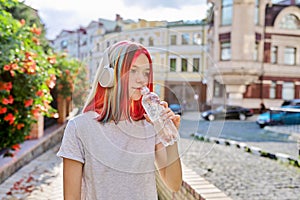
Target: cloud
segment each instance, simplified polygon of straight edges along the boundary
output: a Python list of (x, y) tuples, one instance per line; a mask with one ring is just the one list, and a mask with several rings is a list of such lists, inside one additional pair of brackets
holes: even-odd
[(131, 19), (135, 20), (139, 19), (154, 20), (165, 20), (169, 21), (202, 19), (206, 12), (205, 10), (206, 0), (154, 0), (150, 1), (130, 0), (110, 0), (100, 4), (99, 0), (53, 0), (25, 0), (26, 4), (38, 10), (38, 12), (47, 29), (47, 38), (54, 39), (63, 29), (68, 30), (74, 30), (82, 26), (86, 26), (93, 20), (100, 18), (115, 20), (115, 15), (120, 14), (125, 19)]
[(141, 7), (145, 9), (152, 9), (161, 7), (162, 8), (174, 8), (178, 9), (184, 7), (182, 6), (198, 5), (203, 4), (201, 5), (206, 4), (206, 0), (149, 0), (145, 1), (137, 0), (123, 0), (124, 4), (128, 6), (136, 6)]
[(46, 9), (42, 9), (39, 13), (43, 22), (45, 24), (47, 32), (47, 37), (50, 39), (54, 39), (55, 36), (59, 34), (61, 30), (73, 30), (79, 28), (79, 24), (83, 24), (86, 25), (89, 21), (84, 18), (81, 17), (79, 13), (71, 11), (52, 9), (50, 8), (44, 8)]

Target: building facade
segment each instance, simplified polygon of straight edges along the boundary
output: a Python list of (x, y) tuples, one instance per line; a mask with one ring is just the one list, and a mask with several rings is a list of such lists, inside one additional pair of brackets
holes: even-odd
[(251, 108), (258, 108), (262, 101), (267, 107), (278, 106), (285, 100), (297, 98), (300, 98), (300, 75), (299, 71), (300, 67), (300, 6), (299, 1), (285, 1), (274, 3), (268, 0), (208, 0), (213, 6), (211, 10), (213, 11), (208, 32), (208, 46), (210, 57), (206, 77), (208, 81), (208, 102), (213, 103), (225, 103), (233, 105), (241, 105)]

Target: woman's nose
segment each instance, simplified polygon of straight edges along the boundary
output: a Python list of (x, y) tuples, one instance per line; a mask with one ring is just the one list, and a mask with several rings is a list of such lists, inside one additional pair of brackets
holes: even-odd
[(142, 83), (146, 82), (146, 78), (147, 79), (144, 75), (143, 73), (138, 73), (136, 79), (136, 80), (138, 83)]

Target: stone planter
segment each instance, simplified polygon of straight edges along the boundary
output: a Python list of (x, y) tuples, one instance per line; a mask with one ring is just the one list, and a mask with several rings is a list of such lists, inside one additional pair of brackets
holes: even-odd
[(44, 116), (41, 114), (39, 114), (37, 118), (36, 117), (37, 122), (33, 124), (29, 135), (29, 139), (37, 139), (43, 136), (44, 134)]
[(58, 116), (57, 122), (61, 124), (65, 122), (66, 122), (67, 118), (67, 103), (66, 99), (62, 96), (58, 95), (57, 100), (57, 107), (59, 118)]
[(71, 97), (67, 97), (66, 100), (66, 116), (69, 116), (73, 109), (72, 100), (72, 98)]

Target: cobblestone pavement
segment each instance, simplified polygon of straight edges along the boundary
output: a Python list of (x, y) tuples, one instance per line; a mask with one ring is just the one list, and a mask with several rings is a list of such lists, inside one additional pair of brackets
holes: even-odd
[[(214, 144), (196, 140), (184, 139), (182, 138), (180, 142), (180, 149), (182, 160), (184, 164), (209, 181), (229, 196), (236, 200), (243, 200), (247, 199), (256, 200), (293, 200), (299, 199), (300, 189), (300, 169), (292, 166), (286, 165), (270, 159), (247, 153), (240, 149), (234, 147)], [(19, 199), (38, 200), (59, 200), (63, 199), (62, 175), (62, 160), (55, 155), (59, 146), (56, 146), (26, 165), (0, 185), (0, 200), (15, 200)], [(290, 148), (286, 143), (282, 143), (282, 147), (287, 149)]]
[(23, 167), (15, 173), (0, 185), (0, 200), (22, 200), (24, 199), (29, 200), (63, 200), (62, 170), (62, 160), (56, 156), (56, 152), (58, 151), (59, 145), (57, 145), (40, 156), (33, 160), (28, 164)]
[[(182, 160), (185, 164), (187, 166), (220, 189), (227, 195), (236, 200), (243, 200), (247, 199), (256, 200), (295, 200), (300, 198), (300, 169), (296, 167), (290, 166), (271, 159), (260, 157), (256, 155), (250, 154), (242, 150), (235, 147), (221, 145), (195, 140), (192, 143), (188, 140), (181, 140), (180, 147), (188, 150), (183, 153)], [(280, 145), (284, 148), (289, 148), (285, 142)], [(263, 147), (263, 143), (259, 144)]]

